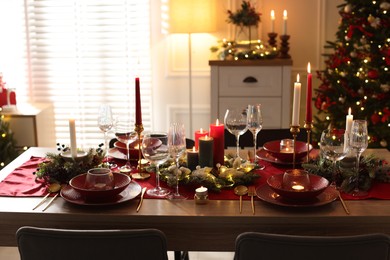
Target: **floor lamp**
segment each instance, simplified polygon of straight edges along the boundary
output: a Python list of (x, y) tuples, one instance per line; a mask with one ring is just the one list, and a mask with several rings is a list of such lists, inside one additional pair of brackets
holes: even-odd
[(188, 34), (188, 51), (189, 65), (188, 63), (189, 71), (189, 128), (191, 134), (193, 131), (193, 119), (192, 76), (192, 44), (191, 35), (194, 33), (207, 33), (216, 31), (215, 11), (216, 9), (216, 0), (169, 0), (169, 23), (170, 33), (183, 33)]

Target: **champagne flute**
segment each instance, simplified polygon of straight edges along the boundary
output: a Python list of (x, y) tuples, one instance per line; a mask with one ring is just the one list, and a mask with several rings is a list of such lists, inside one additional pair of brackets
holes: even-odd
[(168, 147), (168, 137), (167, 133), (159, 132), (148, 133), (144, 134), (142, 143), (141, 148), (144, 158), (152, 164), (154, 164), (156, 169), (156, 187), (147, 191), (147, 195), (158, 197), (163, 197), (169, 194), (169, 190), (161, 187), (160, 185), (160, 181), (159, 177), (160, 173), (159, 169), (159, 165), (167, 161), (170, 155)]
[(130, 160), (130, 144), (131, 144), (137, 140), (137, 134), (134, 129), (134, 124), (132, 120), (131, 120), (127, 117), (122, 117), (124, 118), (119, 118), (116, 123), (116, 126), (115, 135), (118, 140), (119, 141), (125, 144), (126, 144), (127, 160), (126, 164), (121, 167), (120, 166), (120, 171), (124, 173), (130, 173), (132, 170)]
[(260, 170), (261, 170), (265, 168), (265, 166), (258, 163), (258, 158), (256, 154), (257, 148), (257, 136), (259, 132), (260, 132), (262, 128), (263, 120), (261, 108), (261, 104), (257, 104), (255, 105), (248, 105), (247, 112), (247, 125), (248, 129), (252, 132), (253, 136), (254, 146), (254, 163), (259, 165), (258, 166)]
[(176, 166), (176, 186), (175, 193), (169, 195), (167, 199), (186, 199), (186, 197), (180, 194), (179, 191), (179, 158), (182, 156), (186, 149), (185, 130), (184, 125), (179, 123), (172, 123), (170, 126), (168, 134), (168, 144), (169, 150), (171, 157), (175, 160)]
[(343, 159), (347, 155), (349, 151), (348, 140), (348, 136), (344, 129), (327, 129), (322, 132), (320, 140), (320, 149), (323, 155), (326, 158), (332, 162), (333, 174), (332, 178), (333, 178), (332, 184), (337, 186), (337, 179), (338, 175), (337, 162)]
[(224, 121), (225, 126), (230, 133), (236, 136), (236, 158), (240, 158), (239, 153), (239, 137), (247, 131), (247, 124), (246, 119), (247, 121), (246, 111), (241, 109), (236, 108), (232, 109), (228, 108), (230, 109), (227, 109), (225, 114)]
[(354, 120), (352, 123), (350, 141), (350, 148), (354, 151), (356, 152), (356, 182), (354, 191), (352, 193), (353, 196), (363, 196), (367, 195), (367, 192), (359, 189), (359, 185), (360, 169), (359, 171), (360, 158), (362, 154), (366, 149), (368, 146), (368, 138), (367, 121), (365, 120)]
[(108, 144), (108, 133), (112, 128), (114, 124), (114, 120), (112, 115), (112, 111), (110, 105), (106, 104), (99, 106), (98, 114), (98, 118), (97, 120), (99, 129), (104, 133), (104, 137), (105, 157), (105, 163), (103, 163), (103, 166), (105, 166), (108, 168), (113, 168), (117, 167), (117, 165), (109, 162), (109, 157), (108, 153), (109, 149)]

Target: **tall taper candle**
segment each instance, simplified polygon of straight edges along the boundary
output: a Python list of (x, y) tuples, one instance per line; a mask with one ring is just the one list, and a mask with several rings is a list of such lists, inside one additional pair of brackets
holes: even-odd
[(352, 131), (351, 130), (353, 119), (353, 115), (350, 113), (352, 112), (350, 107), (348, 110), (348, 115), (346, 117), (346, 126), (345, 133), (349, 133), (348, 134)]
[(275, 20), (275, 14), (274, 10), (271, 10), (271, 32), (273, 33), (274, 32)]
[(140, 89), (140, 82), (139, 77), (136, 77), (135, 80), (135, 96), (136, 108), (135, 106), (136, 119), (135, 124), (138, 125), (142, 125), (142, 115), (141, 106)]
[(299, 79), (299, 74), (297, 74), (297, 82), (294, 83), (294, 89), (293, 104), (292, 121), (292, 125), (294, 126), (298, 126), (299, 124), (299, 117), (300, 107), (301, 89), (301, 83), (299, 82), (300, 78)]
[(70, 138), (71, 154), (72, 158), (76, 158), (77, 156), (77, 150), (76, 133), (75, 120), (74, 118), (70, 118), (69, 121), (69, 126)]
[(287, 12), (285, 9), (283, 12), (283, 31), (282, 29), (283, 34), (281, 35), (287, 35)]
[(306, 105), (306, 121), (307, 123), (311, 123), (312, 121), (312, 77), (310, 63), (309, 61), (307, 68), (308, 73), (307, 82), (307, 86)]
[(210, 137), (206, 136), (204, 137), (199, 138), (199, 164), (202, 168), (205, 167), (213, 167), (214, 163), (213, 162), (213, 149), (214, 139)]

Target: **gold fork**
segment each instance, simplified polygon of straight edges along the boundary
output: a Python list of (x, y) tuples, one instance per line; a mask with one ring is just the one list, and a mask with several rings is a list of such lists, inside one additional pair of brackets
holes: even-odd
[(255, 213), (254, 200), (253, 198), (255, 194), (255, 187), (253, 186), (249, 186), (248, 189), (248, 196), (252, 197), (251, 198), (251, 204), (253, 216)]

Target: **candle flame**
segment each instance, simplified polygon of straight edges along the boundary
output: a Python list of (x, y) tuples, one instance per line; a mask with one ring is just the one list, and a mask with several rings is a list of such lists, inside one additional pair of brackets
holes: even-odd
[(196, 152), (195, 146), (194, 145), (192, 151), (195, 152)]
[(203, 128), (200, 128), (200, 133), (203, 133)]
[(310, 63), (309, 61), (307, 68), (308, 73), (311, 73), (311, 68)]
[(275, 14), (274, 10), (271, 10), (271, 19), (274, 20), (275, 18)]
[(348, 111), (348, 115), (351, 115), (351, 107), (349, 107)]
[(300, 77), (298, 72), (297, 77), (297, 83), (301, 82), (300, 81)]
[(287, 10), (284, 10), (283, 13), (283, 19), (286, 20), (287, 20)]
[(216, 124), (218, 127), (219, 123), (219, 119), (216, 119)]

